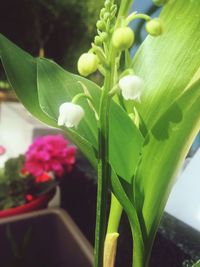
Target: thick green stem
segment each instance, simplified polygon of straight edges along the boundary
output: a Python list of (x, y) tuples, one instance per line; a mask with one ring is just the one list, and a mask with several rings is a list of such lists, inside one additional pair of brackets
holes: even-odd
[(110, 170), (107, 159), (108, 155), (107, 140), (106, 136), (104, 134), (103, 129), (99, 128), (99, 151), (98, 172), (98, 186), (97, 199), (96, 220), (95, 241), (95, 249), (94, 253), (95, 259), (95, 267), (102, 267), (103, 265), (103, 253), (105, 236), (106, 228), (107, 215), (108, 185), (108, 181), (110, 173)]
[(121, 3), (120, 9), (119, 12), (119, 16), (122, 16), (127, 15), (130, 9), (132, 4), (133, 4), (134, 1), (132, 0), (122, 0)]
[(132, 236), (133, 242), (133, 257), (132, 261), (133, 265), (131, 266), (136, 267), (147, 267), (145, 263), (145, 251), (144, 246), (142, 241), (143, 241), (136, 231), (135, 232), (134, 225), (131, 225)]
[(108, 223), (107, 234), (109, 233), (113, 233), (118, 232), (118, 229), (120, 221), (123, 208), (122, 207), (114, 195), (112, 193), (111, 198), (111, 202), (109, 218)]

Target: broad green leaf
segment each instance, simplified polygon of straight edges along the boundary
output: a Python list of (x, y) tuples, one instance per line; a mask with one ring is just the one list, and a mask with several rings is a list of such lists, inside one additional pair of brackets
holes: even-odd
[[(55, 120), (58, 118), (58, 112), (60, 104), (66, 101), (71, 101), (76, 94), (83, 92), (82, 86), (78, 81), (85, 85), (93, 98), (96, 110), (98, 110), (101, 90), (97, 85), (86, 79), (76, 75), (74, 75), (64, 70), (55, 63), (45, 59), (38, 59), (38, 85), (39, 101), (44, 112), (45, 112)], [(110, 136), (109, 147), (110, 161), (116, 173), (130, 183), (139, 159), (141, 146), (143, 142), (143, 138), (131, 120), (121, 107), (112, 101), (110, 113)], [(86, 100), (82, 100), (79, 104), (84, 108), (86, 115), (80, 125), (77, 129), (78, 134), (82, 136), (86, 139), (97, 149), (97, 123), (94, 115)]]
[(167, 110), (155, 123), (146, 138), (142, 153), (142, 160), (136, 173), (135, 186), (135, 192), (136, 196), (135, 203), (137, 205), (137, 209), (142, 212), (142, 219), (144, 224), (144, 228), (148, 237), (154, 235), (161, 217), (168, 197), (178, 171), (191, 145), (193, 140), (200, 128), (200, 79), (185, 91), (176, 99), (172, 103)]
[[(36, 59), (13, 44), (0, 34), (0, 53), (3, 64), (9, 80), (18, 97), (27, 109), (36, 117), (42, 121), (50, 125), (58, 128), (57, 123), (59, 107), (61, 103), (72, 100), (73, 96), (80, 92), (83, 92), (80, 81), (87, 87), (94, 100), (95, 107), (98, 111), (101, 89), (91, 81), (76, 75), (67, 72), (52, 61), (45, 59)], [(143, 138), (131, 120), (121, 107), (112, 101), (110, 116), (110, 161), (114, 168), (117, 174), (128, 182), (131, 183), (139, 158), (141, 147), (143, 142)], [(90, 108), (86, 100), (82, 100), (80, 103), (84, 108), (86, 115), (77, 130), (73, 130), (61, 127), (67, 134), (69, 139), (76, 144), (94, 166), (97, 164), (97, 123), (93, 112)]]
[(125, 112), (117, 105), (113, 103), (111, 106), (110, 115), (110, 126), (109, 143), (109, 147), (110, 161), (113, 168), (118, 175), (129, 183), (131, 183), (134, 174), (140, 158), (140, 154), (144, 139), (140, 133)]
[(38, 99), (37, 86), (37, 82), (36, 71), (37, 73), (36, 64), (36, 60), (30, 55), (19, 48), (11, 42), (0, 33), (0, 57), (4, 67), (9, 82), (14, 90), (15, 90), (16, 94), (22, 103), (32, 115), (38, 118), (43, 122), (53, 126), (55, 125), (54, 121), (49, 118), (41, 109), (39, 105)]
[(168, 107), (178, 95), (182, 93), (183, 89), (187, 86), (194, 75), (200, 67), (200, 13), (200, 4), (199, 0), (186, 1), (180, 0), (173, 1), (173, 0), (165, 5), (161, 14), (161, 19), (163, 26), (163, 34), (158, 37), (154, 37), (148, 36), (138, 51), (133, 62), (133, 66), (135, 73), (143, 78), (145, 83), (144, 93), (141, 98), (141, 104), (138, 105), (138, 109), (148, 129), (150, 129), (153, 124)]
[[(17, 95), (19, 99), (29, 112), (38, 119), (43, 122), (49, 125), (54, 127), (58, 127), (56, 121), (44, 113), (41, 108), (39, 104), (37, 86), (37, 64), (36, 59), (15, 45), (2, 35), (0, 33), (0, 57), (2, 62), (8, 79), (12, 87)], [(91, 144), (86, 140), (75, 132), (69, 131), (68, 130), (67, 134), (70, 140), (80, 148), (80, 149), (86, 156), (94, 166), (96, 165), (95, 156), (93, 148)]]
[[(165, 5), (161, 14), (161, 19), (163, 27), (163, 34), (158, 37), (154, 37), (148, 36), (139, 49), (133, 61), (133, 68), (136, 74), (143, 78), (145, 85), (144, 91), (141, 97), (141, 102), (137, 106), (138, 111), (144, 123), (146, 129), (144, 133), (149, 133), (146, 138), (141, 157), (141, 162), (137, 171), (135, 182), (135, 202), (140, 216), (140, 220), (144, 235), (153, 236), (157, 227), (179, 166), (183, 160), (194, 137), (199, 128), (199, 91), (197, 83), (196, 88), (188, 86), (193, 82), (199, 78), (200, 38), (200, 9), (199, 0), (187, 1), (177, 0), (175, 1), (170, 1)], [(127, 108), (132, 108), (129, 102)]]
[[(40, 105), (43, 111), (53, 118), (56, 122), (58, 120), (59, 112), (59, 107), (62, 103), (67, 102), (71, 102), (74, 96), (79, 93), (83, 93), (83, 90), (81, 86), (77, 81), (77, 77), (61, 68), (57, 64), (52, 61), (45, 59), (40, 59), (40, 57), (37, 61), (37, 70), (38, 92)], [(85, 115), (83, 119), (80, 123), (77, 130), (78, 133), (92, 144), (97, 149), (97, 122), (93, 113), (88, 105), (87, 100), (83, 98), (79, 103), (83, 108), (85, 112)], [(95, 92), (99, 91), (97, 86), (89, 81), (83, 78), (79, 77), (79, 80), (85, 84), (89, 90)]]

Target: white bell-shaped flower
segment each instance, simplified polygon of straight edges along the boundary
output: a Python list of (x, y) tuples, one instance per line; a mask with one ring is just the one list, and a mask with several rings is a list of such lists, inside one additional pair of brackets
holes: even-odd
[(79, 123), (83, 117), (85, 113), (82, 107), (79, 105), (70, 102), (66, 102), (62, 104), (61, 104), (59, 108), (59, 112), (58, 125), (60, 126), (65, 125), (65, 126), (70, 128), (73, 127), (77, 127)]
[(125, 100), (133, 100), (140, 101), (140, 97), (144, 86), (144, 84), (143, 80), (139, 77), (135, 75), (129, 75), (125, 76), (119, 80), (119, 86), (122, 92), (122, 96), (123, 96)]

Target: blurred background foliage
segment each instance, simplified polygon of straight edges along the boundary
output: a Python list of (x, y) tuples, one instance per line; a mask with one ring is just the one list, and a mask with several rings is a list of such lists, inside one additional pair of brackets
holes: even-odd
[(88, 50), (93, 39), (93, 37), (96, 31), (95, 23), (97, 19), (104, 0), (92, 1), (94, 0), (86, 0), (82, 1), (78, 0), (15, 0), (1, 0), (0, 32), (10, 39), (22, 48), (31, 53), (32, 55), (37, 56), (41, 48), (44, 48), (46, 57), (51, 58), (69, 70), (76, 71), (76, 62), (81, 53)]
[[(76, 63), (79, 57), (83, 52), (88, 51), (96, 33), (96, 22), (98, 18), (100, 10), (103, 6), (105, 0), (100, 0), (96, 1), (92, 0), (11, 0), (1, 0), (0, 32), (23, 49), (35, 56), (42, 55), (44, 50), (45, 57), (52, 59), (69, 71), (77, 73)], [(157, 8), (153, 5), (151, 0), (135, 0), (133, 8), (136, 10), (150, 13), (152, 14)], [(136, 21), (132, 26), (136, 34), (136, 39), (135, 46), (132, 51), (132, 56), (143, 39), (141, 37), (141, 31), (144, 27), (144, 21)], [(0, 63), (0, 88), (6, 89), (6, 85), (2, 83), (6, 78), (2, 67)], [(95, 80), (99, 80), (98, 73)], [(118, 4), (121, 0), (117, 0)]]

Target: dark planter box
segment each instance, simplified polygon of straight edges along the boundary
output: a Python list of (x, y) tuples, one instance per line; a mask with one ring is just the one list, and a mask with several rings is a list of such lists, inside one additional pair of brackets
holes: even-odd
[(79, 267), (92, 267), (93, 258), (92, 249), (88, 241), (84, 237), (67, 213), (59, 209), (46, 210), (38, 211), (23, 215), (15, 216), (5, 219), (0, 220), (0, 251), (1, 267)]
[[(191, 228), (169, 215), (164, 214), (159, 230), (157, 234), (152, 253), (150, 263), (150, 267), (191, 267), (193, 262), (200, 258), (200, 233)], [(96, 184), (95, 180), (86, 175), (81, 171), (76, 168), (70, 176), (64, 178), (61, 184), (61, 205), (70, 215), (90, 242), (94, 244), (96, 206)], [(132, 257), (132, 241), (130, 227), (127, 218), (123, 215), (119, 230), (120, 234), (120, 237), (118, 241), (118, 246), (117, 259), (115, 267), (120, 267), (122, 266), (131, 267)]]

